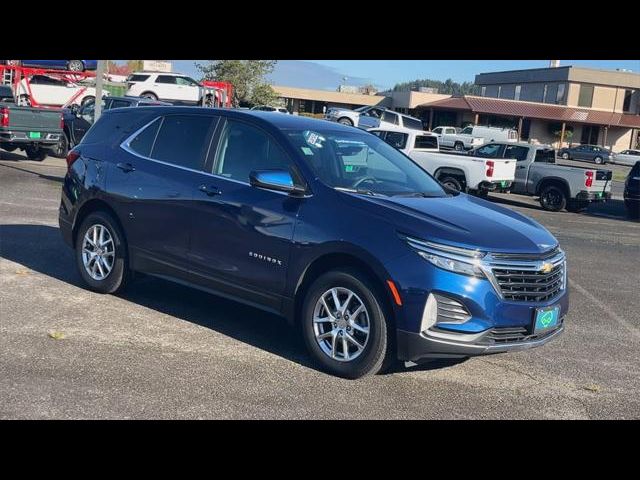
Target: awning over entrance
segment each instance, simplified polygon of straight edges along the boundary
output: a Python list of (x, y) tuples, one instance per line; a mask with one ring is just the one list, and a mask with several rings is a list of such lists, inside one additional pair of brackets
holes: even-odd
[(590, 124), (631, 128), (640, 128), (640, 115), (634, 115), (608, 112), (557, 105), (472, 96), (464, 96), (462, 97), (454, 97), (420, 105), (420, 107), (459, 110), (468, 110), (476, 113), (552, 120), (562, 122)]

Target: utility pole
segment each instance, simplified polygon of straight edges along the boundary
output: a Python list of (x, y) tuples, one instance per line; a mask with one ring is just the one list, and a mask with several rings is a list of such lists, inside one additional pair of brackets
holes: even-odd
[(103, 85), (106, 62), (105, 60), (98, 60), (96, 75), (96, 96), (95, 100), (94, 121), (97, 121), (101, 115), (102, 105)]

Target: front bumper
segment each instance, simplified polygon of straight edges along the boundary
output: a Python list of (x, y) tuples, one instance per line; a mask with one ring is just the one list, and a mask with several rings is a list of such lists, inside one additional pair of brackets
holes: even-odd
[(576, 199), (582, 201), (588, 201), (593, 202), (606, 201), (611, 199), (611, 191), (605, 192), (600, 191), (596, 192), (581, 191), (576, 195)]
[(400, 360), (413, 362), (428, 358), (457, 358), (501, 353), (524, 350), (541, 346), (560, 335), (564, 329), (564, 318), (557, 328), (539, 335), (529, 335), (523, 334), (521, 338), (513, 338), (501, 341), (500, 336), (494, 334), (500, 329), (492, 329), (473, 335), (437, 331), (425, 333), (418, 333), (401, 330), (397, 331), (398, 356)]

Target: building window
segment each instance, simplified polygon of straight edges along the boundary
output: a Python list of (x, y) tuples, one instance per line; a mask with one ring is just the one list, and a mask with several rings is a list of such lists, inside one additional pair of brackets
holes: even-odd
[(565, 98), (564, 99), (565, 93), (566, 84), (562, 83), (558, 85), (558, 88), (556, 96), (556, 104), (564, 104)]
[(590, 108), (592, 105), (594, 89), (594, 85), (587, 85), (581, 84), (580, 87), (579, 93), (578, 106), (582, 107), (586, 107)]
[(497, 98), (501, 98), (502, 88), (502, 86), (498, 86)]
[(482, 86), (481, 89), (481, 96), (485, 97), (486, 95), (486, 86)]
[(543, 93), (543, 97), (542, 101), (543, 103), (547, 103), (547, 102), (548, 85), (544, 84)]
[(522, 85), (517, 85), (515, 86), (515, 90), (514, 99), (517, 100), (515, 101), (520, 100), (521, 86)]
[(631, 102), (633, 94), (633, 90), (626, 89), (625, 91), (623, 107), (623, 112), (630, 112), (631, 108)]

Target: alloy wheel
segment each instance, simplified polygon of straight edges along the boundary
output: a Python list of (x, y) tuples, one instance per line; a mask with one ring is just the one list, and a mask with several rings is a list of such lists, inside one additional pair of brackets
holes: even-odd
[(100, 224), (94, 224), (86, 232), (83, 238), (82, 247), (82, 259), (84, 267), (89, 276), (95, 280), (99, 281), (103, 280), (109, 275), (113, 268), (115, 260), (115, 245), (111, 234), (105, 226)]

